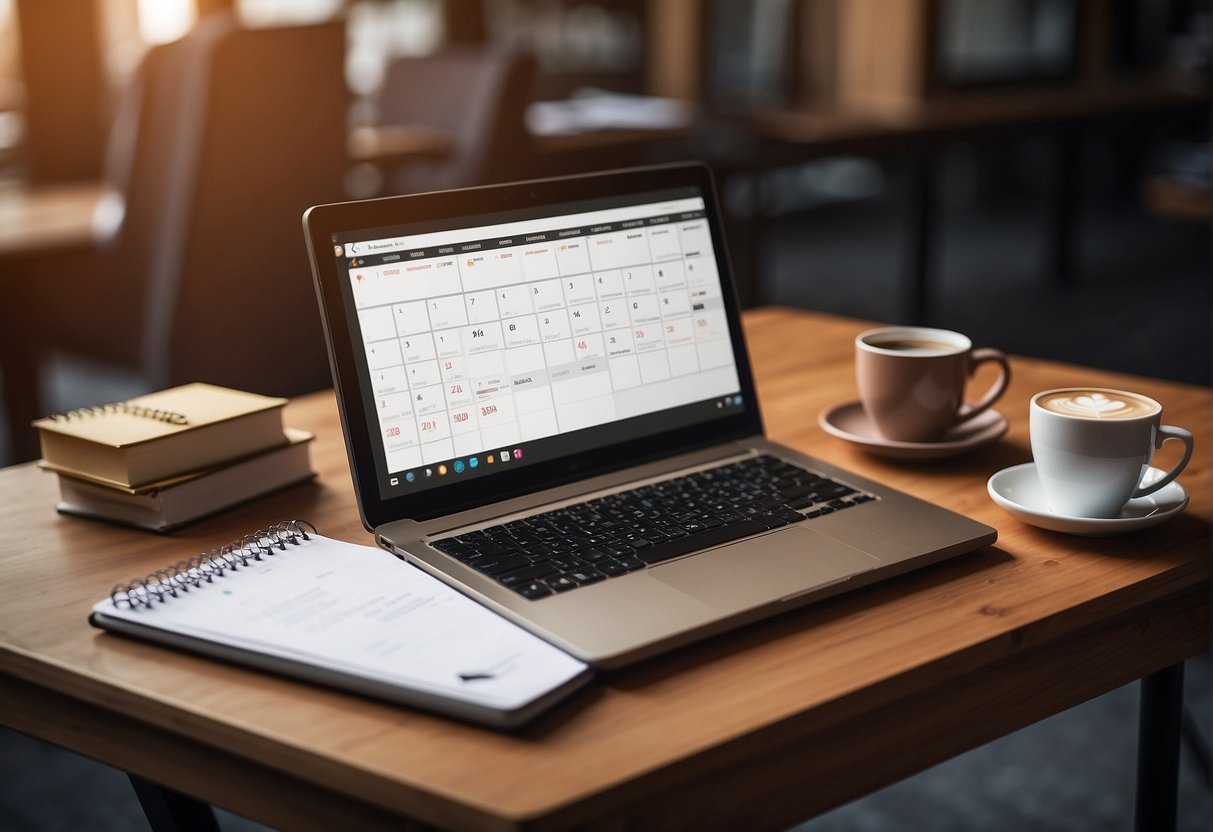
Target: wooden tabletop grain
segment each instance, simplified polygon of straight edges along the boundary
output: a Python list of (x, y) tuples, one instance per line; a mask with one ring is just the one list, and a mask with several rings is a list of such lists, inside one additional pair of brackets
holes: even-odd
[[(501, 733), (172, 651), (94, 630), (85, 623), (89, 607), (113, 585), (280, 519), (307, 518), (329, 536), (371, 544), (359, 523), (332, 394), (305, 397), (287, 406), (287, 424), (312, 431), (316, 482), (241, 507), (166, 538), (54, 514), (56, 479), (27, 465), (0, 471), (0, 722), (273, 825), (294, 828), (388, 828), (405, 816), (441, 827), (495, 829), (607, 826), (637, 819), (647, 828), (788, 825), (1209, 648), (1210, 396), (1205, 388), (1014, 357), (1012, 383), (997, 408), (1011, 421), (1006, 437), (965, 457), (913, 465), (877, 459), (820, 431), (815, 418), (826, 406), (854, 397), (851, 342), (868, 323), (803, 312), (763, 308), (744, 315), (759, 394), (770, 438), (994, 525), (1000, 538), (992, 547), (736, 631), (608, 675), (518, 733)], [(990, 474), (1029, 459), (1027, 405), (1032, 392), (1067, 385), (1129, 388), (1161, 401), (1166, 421), (1192, 429), (1197, 450), (1181, 481), (1193, 498), (1185, 514), (1153, 529), (1103, 540), (1073, 537), (1025, 526), (993, 505), (984, 488)]]

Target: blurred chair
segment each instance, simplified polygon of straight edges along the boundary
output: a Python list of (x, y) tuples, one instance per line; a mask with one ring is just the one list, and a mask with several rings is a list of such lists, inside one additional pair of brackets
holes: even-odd
[(343, 199), (347, 97), (344, 79), (344, 28), (342, 24), (245, 30), (227, 13), (209, 15), (182, 40), (150, 50), (121, 103), (107, 158), (107, 176), (123, 191), (124, 203), (114, 236), (87, 262), (5, 264), (23, 272), (0, 287), (12, 300), (0, 355), (17, 459), (27, 458), (38, 449), (26, 424), (44, 408), (39, 369), (54, 352), (77, 353), (138, 369), (151, 389), (192, 381), (207, 381), (270, 394), (291, 395), (329, 386), (331, 380), (301, 229), (301, 215), (309, 205)]
[(196, 379), (273, 394), (291, 395), (332, 385), (300, 220), (307, 206), (343, 198), (347, 97), (344, 75), (345, 42), (342, 23), (271, 29), (241, 29), (226, 14), (205, 18), (189, 43), (187, 93), (182, 100), (178, 157), (172, 166), (162, 228), (156, 239), (143, 332), (144, 366), (155, 387)]
[(516, 179), (530, 172), (530, 140), (525, 123), (525, 111), (530, 101), (535, 65), (531, 55), (501, 48), (451, 47), (433, 56), (401, 58), (389, 64), (377, 101), (379, 125), (426, 125), (450, 134), (454, 146), (448, 158), (435, 161), (411, 161), (391, 174), (384, 190), (402, 194)]

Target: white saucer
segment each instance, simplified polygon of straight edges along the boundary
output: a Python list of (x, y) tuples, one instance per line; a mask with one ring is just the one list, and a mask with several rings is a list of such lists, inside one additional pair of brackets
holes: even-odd
[[(1130, 500), (1116, 518), (1091, 518), (1060, 515), (1052, 512), (1047, 505), (1034, 463), (1027, 463), (1005, 469), (993, 475), (988, 481), (987, 490), (994, 502), (1011, 514), (1026, 523), (1050, 530), (1085, 536), (1108, 536), (1146, 528), (1159, 524), (1182, 512), (1189, 503), (1189, 493), (1177, 482), (1173, 482), (1151, 495)], [(1155, 482), (1165, 475), (1164, 471), (1150, 466), (1142, 484)]]
[(818, 423), (827, 433), (861, 447), (872, 454), (900, 460), (930, 460), (950, 457), (970, 450), (1000, 438), (1008, 430), (1008, 422), (1000, 413), (991, 409), (953, 428), (936, 442), (910, 442), (890, 440), (882, 436), (868, 418), (859, 400), (839, 404), (825, 410), (819, 415)]

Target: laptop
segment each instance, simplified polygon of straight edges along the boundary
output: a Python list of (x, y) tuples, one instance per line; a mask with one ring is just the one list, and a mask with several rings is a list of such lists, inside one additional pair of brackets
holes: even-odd
[(692, 163), (318, 206), (306, 211), (304, 225), (362, 522), (380, 545), (593, 666), (613, 668), (720, 631), (991, 544), (996, 530), (765, 439), (710, 170)]

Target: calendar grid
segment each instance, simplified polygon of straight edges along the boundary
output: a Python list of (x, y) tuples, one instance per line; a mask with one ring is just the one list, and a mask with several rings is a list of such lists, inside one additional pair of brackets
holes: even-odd
[(735, 391), (737, 380), (717, 269), (705, 218), (610, 229), (581, 236), (455, 251), (437, 256), (350, 271), (389, 471), (398, 471), (481, 453)]

